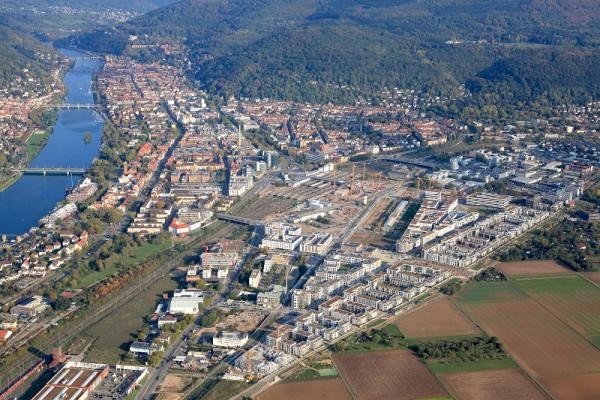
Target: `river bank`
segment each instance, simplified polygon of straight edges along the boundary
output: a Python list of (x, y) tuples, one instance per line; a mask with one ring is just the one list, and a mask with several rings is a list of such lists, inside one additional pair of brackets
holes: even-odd
[[(39, 154), (46, 144), (52, 133), (53, 129), (58, 117), (58, 108), (48, 108), (45, 112), (40, 108), (34, 108), (30, 113), (28, 117), (28, 122), (32, 125), (27, 137), (24, 141), (23, 148), (26, 158), (22, 164), (13, 166), (16, 168), (21, 167), (28, 167), (33, 159)], [(63, 65), (53, 72), (55, 79), (54, 84), (58, 91), (52, 97), (44, 106), (49, 106), (53, 104), (62, 104), (67, 96), (67, 91), (63, 82), (66, 74), (73, 67), (72, 63), (67, 69)], [(5, 190), (20, 179), (23, 174), (14, 172), (8, 179), (0, 181), (0, 192)], [(44, 120), (48, 120), (51, 122), (44, 125)]]
[[(47, 140), (38, 137), (34, 134), (30, 140), (35, 140), (39, 151), (29, 164), (29, 168), (90, 168), (100, 148), (103, 124), (102, 118), (94, 109), (57, 109), (56, 121)], [(39, 219), (51, 212), (66, 196), (67, 190), (78, 184), (78, 178), (67, 176), (22, 175), (13, 181), (11, 185), (0, 192), (0, 234), (14, 236), (22, 234), (37, 226)], [(60, 50), (74, 62), (64, 76), (64, 102), (70, 104), (93, 104), (95, 99), (93, 93), (93, 74), (100, 70), (101, 64), (99, 60), (87, 58), (85, 54), (71, 50)]]

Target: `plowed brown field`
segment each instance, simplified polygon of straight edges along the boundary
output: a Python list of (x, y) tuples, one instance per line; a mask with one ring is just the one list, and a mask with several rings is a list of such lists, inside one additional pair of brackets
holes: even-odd
[(366, 400), (414, 400), (430, 398), (444, 398), (449, 395), (439, 382), (431, 373), (410, 351), (402, 350), (393, 350), (391, 351), (379, 351), (349, 354), (338, 354), (334, 356), (334, 360), (344, 380), (355, 399)]
[(519, 369), (501, 369), (487, 371), (460, 373), (446, 374), (438, 376), (455, 399), (462, 400), (546, 400), (550, 399)]
[(397, 326), (406, 337), (412, 338), (433, 337), (448, 336), (471, 335), (481, 334), (481, 332), (452, 302), (445, 297), (441, 297), (403, 317), (398, 321)]
[(527, 371), (536, 376), (543, 376), (567, 374), (573, 375), (578, 374), (600, 372), (600, 354), (598, 349), (559, 320), (543, 307), (533, 300), (509, 301), (471, 304), (467, 303), (460, 304), (462, 309), (490, 335), (497, 336), (514, 359)]
[(550, 274), (559, 274), (563, 273), (568, 274), (573, 272), (553, 261), (522, 261), (518, 262), (513, 262), (499, 263), (494, 267), (509, 277), (526, 276)]
[(323, 379), (303, 381), (283, 383), (276, 384), (257, 396), (256, 400), (353, 400), (348, 392), (342, 380), (338, 378), (334, 379)]
[(558, 400), (596, 400), (600, 398), (600, 374), (593, 374), (591, 375), (584, 375), (568, 377), (557, 377), (542, 379), (542, 383), (553, 395)]

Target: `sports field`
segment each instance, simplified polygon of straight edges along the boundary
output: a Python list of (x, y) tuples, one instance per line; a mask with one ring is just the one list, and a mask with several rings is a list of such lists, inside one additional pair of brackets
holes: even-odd
[(447, 297), (439, 297), (428, 304), (404, 316), (398, 320), (397, 325), (400, 330), (406, 337), (412, 338), (474, 335), (482, 333)]

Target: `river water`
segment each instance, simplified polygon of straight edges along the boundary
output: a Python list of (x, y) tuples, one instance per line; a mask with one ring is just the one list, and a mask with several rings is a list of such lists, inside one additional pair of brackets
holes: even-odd
[[(24, 175), (10, 187), (0, 193), (0, 233), (12, 236), (22, 234), (37, 226), (39, 219), (52, 211), (58, 202), (66, 198), (66, 190), (77, 184), (80, 176), (48, 176)], [(58, 118), (47, 144), (31, 163), (29, 167), (89, 168), (100, 147), (103, 123), (98, 114), (92, 110), (65, 110), (59, 110)], [(81, 53), (70, 50), (60, 50), (63, 54), (73, 59), (77, 58), (74, 66), (66, 75), (64, 81), (68, 91), (65, 102), (71, 104), (90, 104), (94, 102), (92, 88), (92, 73), (99, 70), (102, 62), (87, 58)], [(87, 144), (84, 138), (87, 132), (91, 133), (93, 139)]]

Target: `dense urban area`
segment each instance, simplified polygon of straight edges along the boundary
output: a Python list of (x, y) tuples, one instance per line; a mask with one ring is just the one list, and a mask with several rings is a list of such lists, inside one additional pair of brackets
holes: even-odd
[[(64, 175), (75, 180), (60, 203), (25, 233), (0, 232), (0, 257), (0, 399), (345, 399), (594, 399), (600, 390), (600, 96), (570, 88), (570, 96), (546, 95), (507, 106), (508, 98), (492, 105), (488, 96), (460, 83), (447, 92), (433, 86), (395, 85), (391, 78), (376, 86), (357, 78), (330, 83), (285, 69), (303, 84), (280, 87), (280, 73), (260, 84), (261, 72), (242, 72), (255, 54), (240, 62), (211, 48), (173, 39), (180, 32), (175, 27), (163, 36), (142, 28), (144, 13), (169, 1), (139, 1), (139, 7), (120, 8), (117, 1), (102, 9), (66, 1), (48, 7), (36, 0), (20, 7), (11, 1), (0, 7), (0, 15), (17, 21), (0, 28), (12, 36), (33, 21), (46, 21), (49, 15), (62, 15), (70, 22), (60, 26), (40, 24), (30, 51), (0, 43), (0, 55), (20, 64), (0, 68), (0, 192), (27, 176)], [(102, 123), (100, 147), (89, 168), (30, 166), (52, 136), (61, 114), (84, 110)], [(68, 103), (65, 75), (77, 70), (91, 75), (93, 103)], [(442, 46), (488, 46), (492, 39), (465, 40), (448, 36)], [(245, 24), (235, 19), (214, 41), (227, 42)], [(78, 57), (40, 42), (58, 38), (60, 46), (78, 46)], [(343, 18), (349, 11), (330, 8), (314, 19)], [(118, 50), (99, 48), (98, 41), (123, 39)], [(101, 65), (95, 71), (81, 70), (91, 59)], [(225, 85), (224, 63), (236, 71)], [(289, 53), (265, 55), (265, 65), (278, 57), (290, 57)], [(92, 142), (92, 132), (81, 132), (81, 141)], [(160, 17), (160, 9), (147, 14), (150, 22)], [(185, 1), (166, 8), (174, 11), (190, 2)], [(208, 31), (187, 31), (192, 39)], [(494, 95), (509, 89), (499, 84)], [(367, 5), (360, 15), (371, 15)]]

